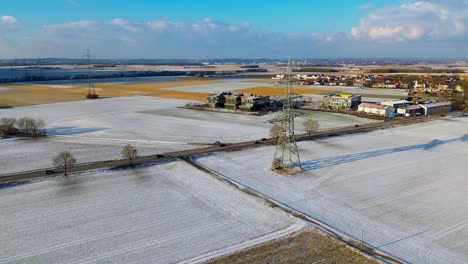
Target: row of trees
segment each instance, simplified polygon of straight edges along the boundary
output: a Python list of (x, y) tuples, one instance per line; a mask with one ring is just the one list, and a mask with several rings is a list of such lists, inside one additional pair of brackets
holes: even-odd
[(0, 135), (9, 136), (24, 136), (39, 137), (47, 135), (46, 128), (46, 124), (44, 120), (40, 119), (36, 119), (25, 117), (18, 119), (5, 117), (0, 119)]
[[(67, 176), (68, 174), (69, 168), (74, 166), (77, 162), (76, 158), (72, 155), (72, 153), (68, 151), (64, 151), (59, 153), (54, 157), (53, 162), (54, 167), (58, 168), (64, 171), (64, 175)], [(126, 159), (129, 161), (129, 165), (131, 166), (134, 159), (138, 157), (138, 153), (137, 149), (133, 146), (129, 144), (128, 144), (123, 147), (123, 148), (121, 152), (122, 158)]]

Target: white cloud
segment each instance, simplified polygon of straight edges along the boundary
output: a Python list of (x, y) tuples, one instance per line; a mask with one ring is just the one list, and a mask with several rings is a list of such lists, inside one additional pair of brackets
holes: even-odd
[(18, 23), (18, 19), (16, 17), (12, 16), (1, 16), (0, 19), (1, 23), (8, 24), (16, 24)]
[(466, 26), (468, 22), (468, 2), (465, 0), (454, 0), (451, 5), (441, 1), (423, 1), (403, 3), (400, 6), (383, 8), (372, 12), (365, 18), (361, 20), (360, 25), (351, 29), (351, 35), (356, 38), (369, 39), (377, 41), (394, 41), (399, 42), (420, 40), (424, 39), (429, 40), (439, 40), (457, 37), (466, 37), (467, 33)]

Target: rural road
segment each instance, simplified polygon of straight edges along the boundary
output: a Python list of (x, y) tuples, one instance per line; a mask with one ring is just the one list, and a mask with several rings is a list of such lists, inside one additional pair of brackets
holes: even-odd
[[(237, 143), (226, 143), (219, 145), (212, 146), (188, 150), (169, 152), (161, 154), (137, 157), (132, 163), (135, 165), (147, 164), (162, 161), (166, 161), (175, 158), (180, 158), (207, 154), (222, 151), (240, 151), (244, 149), (269, 145), (273, 145), (276, 143), (275, 139), (269, 138), (253, 141), (249, 141)], [(397, 119), (381, 122), (371, 123), (357, 126), (348, 126), (339, 128), (327, 129), (310, 135), (306, 134), (302, 134), (296, 135), (296, 140), (299, 141), (309, 140), (355, 133), (367, 132), (377, 130), (429, 121), (437, 119), (439, 117), (417, 117), (409, 119)], [(38, 178), (51, 177), (61, 175), (63, 171), (53, 168), (45, 168), (41, 169), (8, 174), (0, 174), (0, 184), (12, 184)], [(69, 173), (74, 173), (98, 169), (128, 166), (128, 160), (118, 159), (112, 160), (94, 162), (82, 163), (77, 164), (69, 169)], [(51, 174), (45, 174), (45, 170), (51, 170)]]

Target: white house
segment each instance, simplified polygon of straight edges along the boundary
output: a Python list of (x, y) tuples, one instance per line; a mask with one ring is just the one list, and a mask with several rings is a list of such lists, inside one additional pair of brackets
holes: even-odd
[(361, 103), (358, 107), (358, 112), (363, 112), (365, 113), (379, 115), (384, 116), (388, 116), (392, 113), (394, 112), (394, 108), (390, 106), (377, 104), (363, 103)]

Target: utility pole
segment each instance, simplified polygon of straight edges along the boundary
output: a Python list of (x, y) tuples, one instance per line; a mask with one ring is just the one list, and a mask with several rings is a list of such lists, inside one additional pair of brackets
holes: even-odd
[(269, 121), (271, 123), (279, 123), (282, 129), (282, 132), (278, 138), (273, 161), (272, 164), (272, 170), (290, 175), (303, 170), (301, 164), (294, 131), (294, 118), (302, 115), (302, 114), (294, 110), (294, 102), (293, 100), (294, 96), (291, 77), (292, 73), (292, 67), (291, 58), (289, 57), (284, 95), (282, 96), (281, 100), (283, 104), (283, 113)]

